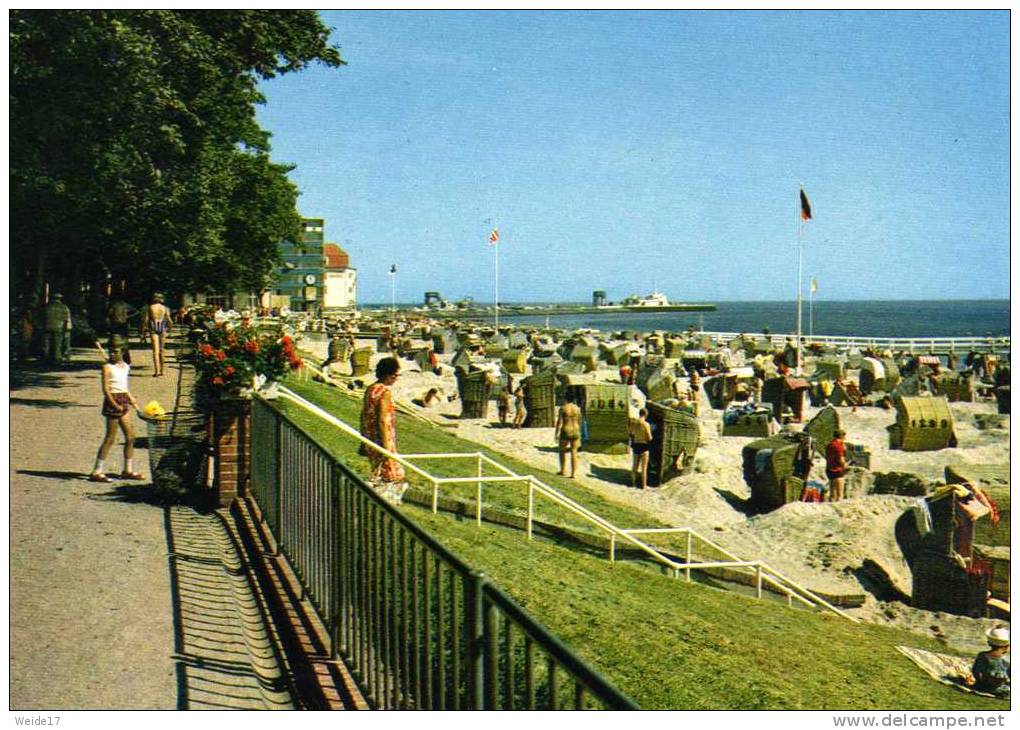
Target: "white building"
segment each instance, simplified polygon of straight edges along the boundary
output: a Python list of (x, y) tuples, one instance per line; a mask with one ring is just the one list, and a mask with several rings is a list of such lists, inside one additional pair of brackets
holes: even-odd
[(325, 262), (323, 308), (327, 310), (334, 309), (351, 309), (356, 307), (357, 297), (357, 276), (356, 269), (350, 267), (348, 254), (337, 245), (333, 243), (326, 243), (323, 248)]

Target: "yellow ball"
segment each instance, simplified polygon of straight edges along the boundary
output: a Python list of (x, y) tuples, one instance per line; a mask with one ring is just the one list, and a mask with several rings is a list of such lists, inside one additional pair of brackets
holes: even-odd
[(143, 413), (150, 418), (159, 418), (164, 417), (166, 413), (163, 407), (157, 401), (153, 400), (146, 404), (143, 409)]

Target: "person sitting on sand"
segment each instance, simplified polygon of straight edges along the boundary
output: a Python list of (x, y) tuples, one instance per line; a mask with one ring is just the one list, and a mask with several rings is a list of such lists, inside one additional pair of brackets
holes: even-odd
[(986, 635), (990, 649), (977, 655), (971, 671), (973, 676), (968, 678), (974, 689), (1004, 697), (1010, 697), (1010, 657), (1009, 652), (1010, 646), (1009, 629), (1004, 626), (998, 626), (989, 630)]
[(630, 420), (629, 427), (630, 443), (633, 456), (631, 475), (631, 487), (637, 486), (636, 482), (640, 480), (640, 489), (647, 489), (647, 474), (649, 459), (649, 452), (652, 440), (652, 431), (647, 419), (648, 411), (643, 407), (639, 412), (638, 418)]
[(412, 400), (413, 403), (424, 408), (428, 408), (440, 403), (441, 399), (438, 388), (431, 387), (422, 398), (417, 398)]
[(559, 411), (555, 428), (555, 436), (559, 446), (559, 475), (565, 475), (566, 456), (569, 451), (571, 464), (570, 478), (576, 478), (577, 455), (581, 439), (581, 409), (576, 405), (574, 393), (567, 393), (566, 401)]

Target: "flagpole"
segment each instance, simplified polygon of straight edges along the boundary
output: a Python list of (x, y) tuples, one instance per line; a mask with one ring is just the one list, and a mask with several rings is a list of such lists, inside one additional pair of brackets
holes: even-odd
[(813, 279), (809, 290), (810, 294), (809, 299), (809, 340), (813, 340), (813, 296), (815, 292), (814, 281)]
[(394, 264), (390, 269), (391, 287), (391, 333), (394, 334), (396, 330), (395, 325), (395, 282), (396, 268)]
[(798, 270), (797, 313), (797, 345), (796, 372), (798, 375), (802, 374), (802, 280), (803, 258), (803, 236), (804, 224), (803, 215), (800, 215), (799, 231), (798, 236)]
[(494, 244), (495, 252), (495, 327), (498, 334), (499, 322), (499, 244), (498, 239)]

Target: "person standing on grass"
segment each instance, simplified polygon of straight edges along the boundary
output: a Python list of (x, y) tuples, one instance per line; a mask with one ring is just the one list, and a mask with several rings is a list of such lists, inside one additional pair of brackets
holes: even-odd
[(639, 412), (639, 417), (631, 420), (629, 425), (630, 441), (633, 457), (631, 473), (631, 486), (636, 487), (639, 480), (641, 489), (647, 489), (647, 475), (649, 459), (649, 452), (653, 436), (650, 425), (647, 421), (648, 411), (643, 407)]
[(826, 448), (826, 475), (830, 481), (829, 501), (835, 502), (843, 500), (843, 489), (847, 465), (845, 455), (845, 445), (843, 441), (846, 432), (838, 428)]
[(581, 440), (581, 411), (574, 401), (576, 396), (569, 392), (566, 397), (566, 401), (559, 411), (555, 428), (555, 436), (559, 446), (559, 475), (565, 476), (566, 458), (569, 452), (571, 468), (569, 478), (576, 478), (577, 455)]
[(98, 451), (92, 472), (89, 477), (90, 482), (113, 482), (105, 470), (106, 459), (116, 439), (118, 428), (124, 434), (124, 466), (119, 478), (134, 480), (144, 479), (143, 475), (135, 471), (133, 466), (134, 432), (130, 416), (131, 408), (138, 409), (138, 403), (128, 390), (128, 381), (130, 366), (123, 359), (124, 340), (115, 337), (111, 343), (108, 362), (103, 365), (101, 378), (103, 397), (102, 413), (106, 422), (106, 430), (104, 439)]
[[(399, 377), (399, 362), (395, 357), (385, 357), (378, 362), (375, 369), (377, 381), (366, 389), (360, 421), (360, 432), (364, 437), (392, 453), (396, 453), (395, 407), (390, 389)], [(404, 482), (405, 473), (401, 464), (362, 443), (360, 453), (368, 458), (372, 466), (372, 476), (374, 480), (392, 483)]]
[(146, 328), (151, 340), (153, 359), (153, 378), (164, 375), (165, 341), (166, 337), (171, 327), (170, 311), (164, 304), (163, 294), (155, 293), (148, 307), (146, 323)]

